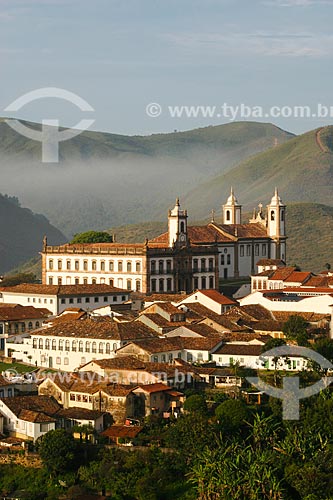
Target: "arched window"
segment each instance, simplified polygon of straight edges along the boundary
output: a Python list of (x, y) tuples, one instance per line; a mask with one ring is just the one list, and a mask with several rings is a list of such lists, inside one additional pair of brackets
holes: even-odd
[(66, 269), (69, 270), (71, 269), (71, 262), (72, 261), (68, 260), (66, 262)]
[(88, 269), (88, 262), (89, 261), (85, 260), (83, 262), (83, 268), (86, 272)]
[(63, 351), (63, 348), (64, 342), (61, 338), (59, 341), (58, 348), (59, 351)]
[(85, 352), (89, 353), (90, 351), (90, 343), (88, 340), (85, 345)]
[(101, 261), (100, 264), (100, 269), (101, 271), (105, 271), (105, 261)]
[(83, 341), (79, 341), (79, 352), (83, 352)]
[(203, 360), (203, 354), (202, 352), (198, 352), (197, 356), (197, 360), (198, 362), (202, 362)]
[(106, 354), (110, 354), (110, 344), (108, 343), (106, 343)]
[(158, 264), (159, 270), (160, 275), (162, 273), (163, 273), (164, 268), (164, 264), (163, 260), (159, 260)]
[(29, 322), (28, 325), (28, 329), (31, 330), (32, 330), (33, 326), (32, 322)]
[(65, 343), (65, 350), (68, 351), (70, 350), (70, 344), (69, 340), (66, 340)]
[(140, 280), (136, 280), (136, 288), (135, 286), (136, 291), (137, 291), (139, 292), (141, 288), (141, 284)]
[(96, 278), (92, 278), (92, 279), (91, 283), (95, 285), (97, 281)]
[(115, 352), (116, 351), (118, 347), (116, 343), (113, 343), (113, 351)]
[(96, 260), (93, 260), (92, 263), (92, 270), (95, 271), (96, 271), (97, 267), (97, 263)]
[(97, 351), (97, 346), (96, 342), (92, 342), (92, 353), (96, 353)]
[(51, 340), (47, 339), (45, 341), (45, 349), (48, 350), (50, 349), (50, 341)]
[(62, 270), (62, 261), (60, 260), (59, 259), (57, 265), (58, 263), (58, 270)]
[(281, 221), (284, 221), (284, 210), (282, 210), (281, 213)]
[(127, 290), (131, 290), (132, 288), (132, 283), (131, 279), (128, 279), (126, 283)]
[(109, 261), (109, 271), (114, 271), (114, 262), (113, 261)]
[(43, 339), (40, 338), (38, 342), (38, 345), (39, 349), (43, 349)]
[(53, 259), (50, 259), (49, 262), (49, 270), (53, 270)]
[(185, 225), (183, 221), (180, 223), (180, 232), (183, 233), (185, 232)]
[(271, 214), (271, 221), (274, 221), (275, 219), (275, 213), (272, 209)]
[(98, 352), (101, 354), (105, 353), (104, 352), (104, 345), (101, 341), (99, 344)]
[(77, 348), (77, 342), (78, 341), (74, 340), (72, 342), (72, 351), (75, 352), (76, 352)]
[(123, 270), (123, 263), (124, 262), (120, 261), (118, 263), (118, 272), (122, 272)]
[(56, 339), (52, 339), (52, 344), (51, 342), (52, 347), (52, 350), (56, 350)]
[(141, 270), (141, 266), (140, 262), (136, 262), (136, 272), (140, 272)]
[(156, 262), (157, 261), (153, 260), (151, 262), (151, 272), (154, 273), (156, 269)]
[(33, 348), (36, 349), (37, 347), (37, 340), (35, 337), (33, 340)]
[(40, 327), (40, 325), (39, 321), (36, 321), (35, 326), (36, 329)]
[(131, 261), (128, 261), (127, 264), (127, 272), (131, 272), (132, 270), (132, 265)]
[(58, 285), (62, 285), (62, 279), (60, 276), (58, 279)]
[(230, 221), (231, 217), (230, 215), (230, 211), (228, 209), (226, 212), (226, 220), (229, 221)]
[(163, 278), (159, 280), (159, 291), (162, 292), (164, 291), (164, 280)]

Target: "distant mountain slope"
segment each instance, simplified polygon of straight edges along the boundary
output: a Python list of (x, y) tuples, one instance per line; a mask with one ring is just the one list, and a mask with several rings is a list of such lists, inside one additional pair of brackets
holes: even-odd
[(235, 187), (236, 194), (240, 203), (244, 204), (249, 209), (253, 207), (259, 202), (268, 203), (276, 185), (284, 202), (309, 202), (333, 205), (333, 125), (318, 130), (312, 131), (292, 139), (277, 147), (252, 157), (225, 173), (203, 183), (188, 193), (183, 202), (195, 217), (203, 217), (213, 208), (217, 208), (226, 198), (231, 185)]
[(35, 256), (42, 248), (42, 241), (45, 234), (48, 238), (48, 241), (52, 244), (61, 243), (67, 240), (60, 231), (50, 224), (48, 220), (42, 215), (32, 213), (29, 209), (20, 207), (17, 200), (0, 195), (0, 273), (6, 272), (27, 260)]
[[(295, 203), (287, 206), (287, 248), (288, 264), (298, 264), (302, 269), (318, 272), (324, 269), (325, 263), (330, 263), (333, 269), (333, 207), (320, 204), (308, 203)], [(116, 234), (117, 241), (122, 242), (143, 242), (145, 238), (152, 238), (166, 231), (167, 229), (167, 221), (162, 222), (151, 222), (133, 225), (114, 227), (109, 230)], [(244, 222), (248, 221), (246, 214), (244, 214)], [(188, 222), (194, 224), (193, 219)]]
[[(60, 144), (60, 164), (41, 164), (41, 144), (16, 134), (4, 121), (0, 119), (0, 165), (2, 176), (2, 190), (19, 197), (22, 203), (43, 214), (69, 236), (75, 232), (91, 229), (102, 229), (106, 224), (115, 225), (152, 219), (178, 195), (182, 195), (206, 179), (226, 171), (246, 158), (289, 140), (294, 136), (271, 124), (251, 122), (241, 122), (175, 133), (146, 136), (127, 136), (87, 131), (69, 141)], [(23, 123), (38, 129), (37, 124)]]

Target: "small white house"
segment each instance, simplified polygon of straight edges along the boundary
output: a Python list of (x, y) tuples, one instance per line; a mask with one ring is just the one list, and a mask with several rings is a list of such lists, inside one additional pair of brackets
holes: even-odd
[(222, 314), (231, 308), (238, 305), (236, 301), (227, 297), (223, 295), (217, 291), (212, 289), (208, 289), (206, 290), (197, 290), (180, 301), (177, 306), (184, 304), (194, 303), (198, 303), (206, 307), (217, 314)]

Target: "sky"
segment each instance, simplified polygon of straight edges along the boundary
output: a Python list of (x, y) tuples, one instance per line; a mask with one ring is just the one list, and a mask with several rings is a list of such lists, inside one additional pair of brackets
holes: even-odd
[[(82, 118), (95, 119), (92, 129), (121, 134), (148, 134), (190, 129), (229, 122), (233, 119), (271, 122), (284, 129), (298, 134), (333, 122), (333, 30), (333, 0), (0, 0), (0, 115), (38, 121), (55, 118), (64, 126), (75, 126)], [(95, 111), (82, 111), (73, 103), (51, 96), (28, 103), (15, 112), (5, 110), (13, 101), (31, 91), (49, 87), (63, 89), (84, 99)], [(181, 116), (176, 117), (173, 106), (216, 106), (208, 117), (200, 107), (197, 116), (187, 116), (185, 107)], [(310, 116), (295, 116), (294, 106), (308, 106)], [(271, 107), (281, 116), (271, 116)], [(319, 105), (321, 116), (316, 116)]]

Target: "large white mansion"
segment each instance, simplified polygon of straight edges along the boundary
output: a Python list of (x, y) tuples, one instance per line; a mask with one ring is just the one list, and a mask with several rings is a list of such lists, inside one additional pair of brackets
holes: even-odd
[(42, 254), (42, 277), (44, 285), (61, 284), (105, 284), (145, 293), (191, 291), (196, 289), (217, 288), (219, 279), (246, 277), (257, 272), (256, 263), (261, 258), (286, 260), (285, 206), (282, 202), (276, 189), (264, 216), (260, 203), (258, 213), (254, 212), (252, 220), (245, 224), (241, 223), (241, 208), (231, 188), (231, 193), (226, 203), (222, 208), (223, 215), (221, 224), (213, 219), (209, 224), (202, 226), (187, 226), (187, 210), (182, 210), (178, 199), (175, 206), (168, 214), (168, 232), (142, 244), (106, 243), (84, 244), (67, 244), (59, 246), (48, 246), (45, 239)]

